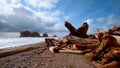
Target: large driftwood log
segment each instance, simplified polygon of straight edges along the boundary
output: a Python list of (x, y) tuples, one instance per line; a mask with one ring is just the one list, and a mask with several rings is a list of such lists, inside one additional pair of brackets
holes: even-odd
[(97, 39), (91, 39), (85, 38), (81, 38), (73, 36), (69, 36), (65, 38), (67, 39), (69, 43), (74, 44), (75, 44), (75, 47), (79, 50), (92, 49), (93, 49), (99, 44)]
[(85, 53), (90, 51), (95, 48), (98, 44), (98, 40), (97, 39), (93, 39), (81, 38), (73, 36), (70, 36), (66, 37), (62, 39), (56, 39), (50, 38), (46, 38), (45, 41), (48, 47), (50, 47), (50, 51), (53, 52), (62, 52), (71, 53), (69, 52), (74, 53)]
[[(119, 40), (120, 42), (120, 37), (119, 36), (115, 36), (105, 35), (106, 36), (102, 37), (102, 39), (99, 46), (98, 46), (90, 53), (88, 53), (85, 55), (88, 60), (93, 61), (93, 63), (94, 65), (102, 68), (106, 68), (107, 65), (109, 67), (111, 63), (113, 66), (113, 63), (111, 62), (116, 61), (118, 63), (120, 63), (120, 44)], [(120, 66), (118, 67), (115, 68), (119, 68)], [(105, 67), (102, 66), (106, 65), (105, 66)]]
[(104, 31), (100, 30), (95, 33), (95, 37), (98, 38), (98, 37), (101, 38), (99, 37), (105, 34), (113, 35), (120, 36), (120, 26), (114, 26), (113, 28), (106, 30), (102, 30)]
[(12, 55), (13, 55), (24, 52), (36, 49), (41, 48), (38, 46), (24, 46), (22, 47), (18, 47), (11, 49), (4, 50), (0, 51), (0, 58), (5, 57)]
[(70, 34), (68, 35), (75, 36), (83, 38), (89, 37), (87, 35), (88, 27), (89, 27), (87, 23), (88, 22), (84, 22), (82, 26), (77, 29), (70, 24), (70, 23), (66, 21), (65, 23), (65, 27), (70, 31)]
[(96, 68), (120, 68), (120, 62), (115, 61), (111, 61), (113, 62), (103, 65), (102, 65)]

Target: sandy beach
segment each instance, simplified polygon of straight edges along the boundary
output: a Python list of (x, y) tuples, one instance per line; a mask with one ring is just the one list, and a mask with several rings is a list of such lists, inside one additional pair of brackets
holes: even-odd
[[(7, 49), (0, 51), (0, 54), (2, 54), (2, 52), (5, 53), (9, 53), (13, 51), (13, 52), (15, 54), (9, 54), (4, 56), (4, 54), (0, 59), (0, 68), (96, 68), (88, 61), (87, 61), (85, 57), (84, 56), (84, 55), (73, 54), (61, 53), (52, 53), (45, 47), (45, 43), (44, 42), (42, 43), (31, 44), (28, 46), (23, 46), (15, 48)], [(15, 51), (19, 52), (18, 53), (14, 52)], [(20, 51), (16, 51), (18, 50), (22, 50)], [(29, 49), (26, 49), (27, 48)]]

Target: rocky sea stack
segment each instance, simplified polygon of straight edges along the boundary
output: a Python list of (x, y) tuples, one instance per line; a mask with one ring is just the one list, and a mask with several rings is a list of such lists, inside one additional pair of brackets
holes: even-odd
[(37, 32), (24, 31), (23, 31), (21, 32), (20, 33), (20, 37), (40, 37), (40, 34)]

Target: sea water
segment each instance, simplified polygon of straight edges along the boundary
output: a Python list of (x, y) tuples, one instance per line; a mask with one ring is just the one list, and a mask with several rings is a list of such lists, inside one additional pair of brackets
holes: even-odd
[[(45, 38), (43, 37), (19, 37), (20, 35), (20, 33), (18, 33), (12, 32), (14, 33), (10, 32), (0, 32), (0, 49), (8, 48), (15, 47), (22, 46), (30, 44), (38, 43), (46, 41), (45, 40)], [(67, 34), (65, 33), (57, 33), (59, 34), (55, 33), (57, 36), (57, 38), (60, 38), (65, 36)], [(50, 34), (49, 32), (49, 36), (53, 38), (52, 36), (55, 34), (52, 33)]]
[(23, 46), (24, 45), (37, 43), (42, 42), (44, 42), (44, 38), (39, 38), (35, 37), (37, 38), (33, 37), (25, 37), (21, 38), (0, 38), (0, 49), (12, 47)]
[(44, 42), (44, 38), (42, 37), (19, 37), (19, 34), (15, 33), (0, 33), (0, 49), (8, 48), (15, 47), (22, 46), (26, 45), (31, 44), (42, 42)]

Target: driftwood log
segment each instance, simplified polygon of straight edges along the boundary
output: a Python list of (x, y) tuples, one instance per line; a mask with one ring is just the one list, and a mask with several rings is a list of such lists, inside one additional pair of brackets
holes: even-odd
[[(1, 58), (13, 55), (24, 52), (36, 49), (40, 48), (41, 47), (37, 45), (41, 44), (39, 43), (35, 44), (32, 44), (28, 46), (22, 46), (9, 49), (4, 49), (0, 51), (0, 58)], [(45, 49), (44, 47), (43, 49)], [(42, 44), (43, 44), (43, 43), (42, 42)]]
[(120, 41), (119, 43), (120, 39), (120, 36), (114, 36), (108, 35), (104, 35), (104, 37), (102, 37), (102, 39), (100, 43), (100, 45), (99, 45), (91, 52), (86, 54), (85, 56), (86, 56), (88, 60), (92, 61), (94, 65), (100, 68), (109, 68), (107, 67), (111, 68), (113, 66), (117, 66), (114, 68), (120, 68), (120, 65), (117, 64), (120, 64)]
[(49, 50), (54, 53), (54, 52), (58, 52), (71, 53), (77, 53), (81, 54), (84, 53), (89, 52), (95, 48), (98, 44), (98, 40), (97, 39), (93, 39), (81, 38), (73, 36), (68, 36), (62, 39), (60, 39), (46, 38), (45, 41), (47, 46), (50, 47)]
[(98, 38), (99, 38), (105, 34), (111, 35), (120, 36), (120, 26), (114, 26), (113, 28), (106, 30), (102, 31), (100, 30), (95, 33), (95, 37)]
[(88, 27), (89, 27), (87, 23), (88, 22), (84, 22), (82, 26), (77, 29), (68, 22), (66, 20), (65, 25), (65, 27), (69, 30), (70, 34), (69, 35), (71, 36), (75, 36), (83, 38), (87, 38), (88, 36), (87, 35)]

